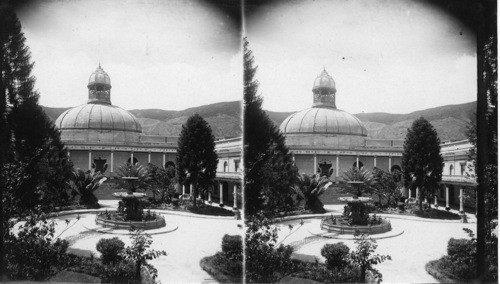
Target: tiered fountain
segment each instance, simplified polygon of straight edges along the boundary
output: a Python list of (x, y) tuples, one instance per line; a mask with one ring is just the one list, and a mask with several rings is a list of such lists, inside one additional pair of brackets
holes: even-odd
[(146, 230), (161, 228), (166, 226), (165, 219), (160, 215), (148, 210), (145, 214), (142, 199), (146, 197), (146, 193), (141, 193), (135, 192), (136, 188), (135, 184), (138, 180), (138, 177), (121, 177), (128, 183), (129, 187), (127, 192), (117, 192), (113, 194), (113, 196), (122, 198), (116, 211), (109, 211), (107, 210), (96, 215), (96, 223), (104, 228), (122, 229), (127, 230), (134, 228)]
[(339, 200), (348, 203), (344, 208), (343, 214), (339, 216), (332, 215), (327, 217), (322, 218), (320, 226), (322, 230), (324, 230), (330, 233), (345, 234), (353, 234), (357, 231), (368, 234), (377, 234), (391, 231), (391, 225), (389, 221), (373, 214), (370, 218), (366, 203), (371, 202), (372, 199), (368, 197), (361, 197), (361, 193), (360, 186), (364, 183), (361, 181), (351, 181), (346, 182), (357, 189), (357, 194), (352, 197), (340, 197)]

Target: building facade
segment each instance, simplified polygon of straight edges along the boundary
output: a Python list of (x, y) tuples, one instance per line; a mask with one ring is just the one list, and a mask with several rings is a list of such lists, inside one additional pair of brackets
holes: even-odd
[(437, 197), (437, 201), (440, 201), (447, 209), (454, 205), (458, 207), (460, 212), (463, 212), (465, 208), (476, 208), (476, 183), (474, 166), (470, 160), (468, 155), (472, 145), (468, 140), (463, 140), (461, 141), (449, 142), (441, 144), (441, 153), (444, 161), (441, 185)]
[[(88, 92), (88, 98), (87, 103), (67, 110), (60, 115), (55, 123), (61, 132), (61, 139), (66, 144), (72, 162), (75, 168), (86, 169), (94, 168), (110, 178), (116, 178), (118, 167), (127, 163), (153, 164), (160, 167), (175, 166), (178, 137), (167, 137), (146, 135), (142, 133), (142, 127), (135, 116), (129, 112), (111, 104), (111, 81), (109, 75), (99, 66), (91, 75), (87, 84)], [(240, 155), (232, 152), (238, 149), (241, 153), (241, 146), (236, 146), (242, 139), (216, 140), (216, 152), (220, 154), (216, 180), (218, 185), (214, 189), (222, 203), (232, 206), (242, 203), (237, 199), (242, 194), (234, 194), (234, 190), (241, 190), (241, 171), (234, 169), (234, 164), (237, 159), (232, 156)], [(183, 194), (191, 194), (192, 185), (184, 184), (179, 187)], [(228, 164), (225, 172), (224, 163)], [(229, 173), (234, 173), (230, 178)], [(233, 167), (229, 167), (232, 161)]]

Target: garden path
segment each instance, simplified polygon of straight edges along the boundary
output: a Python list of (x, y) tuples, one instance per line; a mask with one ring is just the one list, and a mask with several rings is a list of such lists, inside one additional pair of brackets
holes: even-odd
[[(237, 227), (241, 222), (231, 218), (209, 217), (199, 218), (187, 213), (180, 215), (163, 214), (167, 222), (176, 222), (179, 226), (176, 231), (164, 234), (152, 235), (153, 242), (152, 249), (167, 251), (167, 255), (151, 261), (158, 270), (158, 279), (162, 283), (211, 283), (215, 282), (210, 275), (200, 268), (199, 262), (203, 257), (210, 256), (221, 250), (221, 242), (224, 234), (242, 234), (243, 230)], [(100, 256), (95, 247), (99, 239), (106, 238), (119, 237), (128, 246), (131, 242), (128, 235), (117, 235), (103, 234), (89, 231), (84, 227), (84, 222), (93, 222), (95, 214), (91, 213), (82, 213), (80, 220), (76, 222), (76, 214), (57, 217), (56, 236), (66, 227), (64, 219), (69, 219), (71, 227), (63, 233), (60, 237), (70, 240), (70, 248), (83, 254), (92, 252), (96, 257)], [(99, 201), (103, 207), (117, 207), (117, 200)]]
[[(375, 253), (390, 255), (393, 259), (375, 266), (383, 275), (383, 282), (388, 283), (435, 283), (439, 282), (426, 272), (425, 264), (446, 254), (447, 243), (450, 238), (468, 238), (462, 228), (469, 228), (476, 233), (476, 220), (473, 215), (469, 215), (469, 223), (462, 223), (457, 220), (431, 220), (417, 217), (400, 215), (383, 215), (390, 220), (393, 228), (401, 228), (405, 232), (401, 235), (390, 238), (377, 240), (378, 247)], [(300, 225), (300, 216), (296, 216), (296, 220), (286, 221), (278, 224), (280, 239), (284, 239), (283, 244), (291, 244), (294, 248), (294, 257), (308, 261), (313, 261), (317, 259), (321, 262), (325, 260), (320, 253), (322, 247), (328, 243), (344, 242), (353, 251), (356, 246), (353, 240), (320, 239), (312, 236), (306, 227), (320, 224), (319, 219), (303, 219), (304, 225)], [(329, 212), (325, 215), (334, 214), (340, 214), (343, 210), (343, 205), (327, 205), (326, 208)], [(292, 230), (288, 225), (293, 225)]]

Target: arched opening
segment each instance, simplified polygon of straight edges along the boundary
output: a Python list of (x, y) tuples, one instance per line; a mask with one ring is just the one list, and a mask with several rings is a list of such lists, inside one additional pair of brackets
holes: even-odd
[(223, 172), (228, 172), (228, 164), (226, 160), (223, 165)]
[(167, 161), (164, 166), (166, 168), (171, 167), (175, 169), (175, 163), (171, 161)]
[(395, 165), (391, 167), (391, 173), (395, 172), (393, 171), (397, 171), (401, 172), (402, 171), (400, 166), (399, 165)]
[[(138, 161), (134, 156), (133, 158), (133, 165), (137, 164), (138, 162)], [(131, 163), (131, 159), (130, 157), (127, 161), (127, 164), (130, 164)]]
[(453, 165), (450, 165), (449, 170), (450, 175), (454, 175), (454, 171), (453, 173), (454, 168)]
[[(362, 162), (360, 161), (359, 160), (358, 165), (358, 169), (362, 168), (364, 166)], [(355, 162), (354, 162), (352, 167), (355, 168), (356, 168), (356, 164), (358, 163)]]
[(92, 168), (94, 168), (96, 172), (98, 172), (105, 173), (107, 169), (108, 165), (106, 163), (107, 160), (100, 157), (98, 158), (93, 160)]

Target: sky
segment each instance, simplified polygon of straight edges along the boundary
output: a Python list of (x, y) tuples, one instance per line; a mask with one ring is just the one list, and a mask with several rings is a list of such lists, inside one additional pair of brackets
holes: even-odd
[(254, 8), (252, 14), (245, 18), (245, 31), (258, 68), (256, 76), (260, 84), (259, 91), (264, 100), (264, 108), (273, 111), (298, 111), (312, 106), (312, 87), (314, 80), (324, 68), (335, 79), (337, 92), (337, 108), (353, 113), (370, 112), (405, 113), (445, 105), (476, 101), (476, 77), (475, 34), (455, 18), (441, 10), (417, 0), (313, 0), (293, 1), (276, 1)]
[(143, 109), (150, 108), (170, 110), (179, 110), (212, 103), (242, 100), (242, 63), (240, 26), (232, 18), (216, 5), (196, 0), (110, 0), (106, 1), (92, 0), (44, 0), (31, 2), (17, 11), (34, 63), (33, 75), (37, 78), (36, 87), (40, 93), (40, 104), (49, 107), (71, 107), (86, 103), (88, 96), (87, 84), (90, 76), (100, 63), (111, 79), (111, 103), (126, 109)]

